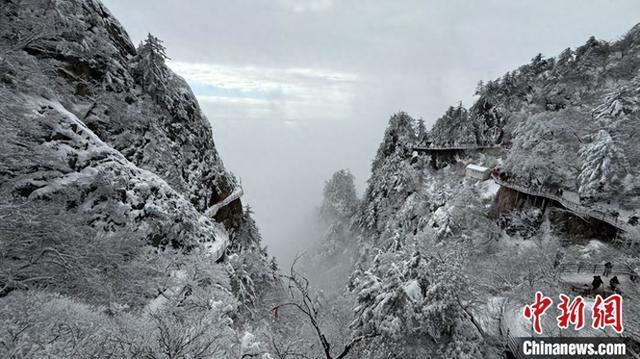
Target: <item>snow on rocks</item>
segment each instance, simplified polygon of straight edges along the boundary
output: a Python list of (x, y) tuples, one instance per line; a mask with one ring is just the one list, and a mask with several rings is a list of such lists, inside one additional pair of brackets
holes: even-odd
[[(157, 246), (171, 245), (189, 247), (215, 240), (216, 236), (222, 238), (211, 219), (205, 217), (161, 178), (152, 172), (139, 168), (103, 141), (60, 102), (30, 95), (9, 96), (4, 103), (11, 111), (9, 116), (0, 118), (0, 127), (6, 129), (4, 139), (0, 144), (2, 169), (0, 177), (0, 190), (15, 194), (31, 201), (47, 201), (58, 205), (71, 216), (107, 236), (125, 233), (140, 237)], [(7, 94), (6, 89), (0, 89), (0, 94)]]
[[(44, 6), (42, 2), (20, 3), (7, 3), (5, 11), (0, 11), (0, 32), (4, 35), (2, 45), (15, 50), (4, 53), (2, 63), (10, 67), (0, 67), (0, 83), (3, 99), (24, 95), (45, 98), (50, 102), (46, 106), (66, 117), (72, 115), (77, 118), (51, 134), (61, 141), (43, 141), (62, 157), (69, 151), (66, 137), (77, 137), (72, 133), (79, 128), (78, 136), (94, 136), (100, 139), (111, 155), (120, 154), (138, 168), (152, 172), (163, 180), (198, 211), (203, 212), (213, 203), (231, 193), (236, 186), (234, 177), (226, 171), (214, 145), (210, 123), (202, 113), (196, 99), (185, 80), (171, 71), (163, 62), (156, 64), (163, 74), (157, 78), (157, 86), (146, 86), (141, 79), (138, 66), (140, 62), (139, 53), (120, 24), (99, 1), (69, 0)], [(229, 228), (236, 226), (242, 209), (238, 201), (217, 217)], [(19, 33), (26, 29), (41, 29), (47, 34), (34, 33), (31, 41), (24, 43), (8, 34)], [(11, 102), (3, 100), (0, 113), (17, 121)], [(90, 154), (75, 150), (70, 156), (84, 156)], [(57, 126), (54, 121), (42, 120), (48, 125)], [(38, 130), (22, 127), (28, 133)], [(28, 149), (21, 147), (21, 151), (27, 153)], [(34, 113), (42, 110), (34, 107)]]

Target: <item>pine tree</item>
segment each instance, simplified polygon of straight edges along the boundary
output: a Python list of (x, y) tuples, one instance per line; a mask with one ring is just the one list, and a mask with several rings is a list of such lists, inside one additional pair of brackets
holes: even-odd
[(572, 49), (571, 48), (567, 48), (561, 52), (558, 56), (558, 58), (556, 62), (556, 68), (562, 71), (566, 70), (571, 63), (574, 59), (574, 53)]
[(596, 36), (590, 36), (590, 37), (584, 45), (580, 46), (576, 49), (575, 56), (576, 54), (576, 59), (580, 59), (587, 53), (592, 49), (598, 46), (599, 42), (595, 37)]
[(536, 76), (541, 73), (545, 71), (549, 66), (550, 65), (548, 61), (544, 59), (542, 54), (540, 53), (533, 58), (532, 57), (531, 63), (529, 66), (529, 70), (531, 75)]
[(399, 112), (391, 117), (382, 142), (378, 150), (372, 165), (372, 173), (376, 170), (386, 158), (394, 154), (407, 155), (415, 142), (415, 133), (414, 128), (415, 120), (406, 113), (404, 112)]
[(385, 258), (385, 263), (379, 260), (374, 262), (374, 266), (361, 277), (356, 288), (358, 305), (355, 309), (356, 319), (350, 324), (356, 335), (374, 335), (381, 334), (389, 338), (398, 339), (405, 333), (403, 324), (407, 322), (405, 316), (404, 304), (407, 298), (402, 289), (402, 279), (400, 269), (392, 263), (387, 263)]
[(511, 94), (510, 93), (515, 85), (515, 77), (511, 72), (507, 72), (502, 78), (501, 82), (502, 84), (503, 90), (507, 96)]
[(244, 211), (241, 219), (241, 223), (232, 243), (229, 247), (229, 252), (234, 253), (241, 253), (247, 251), (255, 250), (261, 248), (262, 237), (253, 218), (253, 212), (250, 206), (247, 205)]
[(478, 95), (481, 96), (484, 94), (485, 86), (483, 81), (481, 80), (477, 83), (476, 88), (474, 94), (474, 95)]
[(334, 173), (331, 179), (325, 183), (323, 203), (320, 211), (323, 218), (330, 223), (336, 221), (348, 222), (350, 218), (355, 212), (358, 206), (358, 201), (354, 181), (354, 177), (349, 170), (343, 169)]
[(168, 71), (164, 61), (168, 58), (166, 54), (166, 50), (160, 39), (150, 34), (147, 37), (138, 47), (136, 60), (135, 73), (144, 90), (154, 95), (158, 95), (166, 90), (166, 80)]
[(405, 252), (399, 251), (392, 253), (380, 253), (373, 261), (372, 266), (359, 277), (354, 288), (357, 297), (356, 318), (351, 326), (358, 335), (364, 335), (377, 333), (390, 338), (428, 336), (437, 340), (441, 337), (451, 335), (458, 320), (462, 315), (459, 297), (468, 283), (460, 267), (462, 260), (454, 250), (442, 256), (425, 256), (419, 251)]
[(579, 192), (581, 196), (595, 198), (604, 196), (608, 196), (621, 189), (624, 180), (629, 171), (629, 165), (622, 149), (617, 145), (608, 132), (604, 130), (600, 130), (592, 142), (583, 147), (580, 151), (580, 157), (582, 161), (582, 167), (580, 175), (578, 176), (579, 188)]
[(620, 118), (627, 116), (634, 113), (640, 112), (640, 78), (636, 78), (627, 85), (617, 87), (612, 91), (606, 95), (602, 104), (594, 109), (593, 114), (595, 119), (600, 120), (603, 127), (611, 128), (612, 122), (618, 122)]
[(443, 116), (438, 119), (434, 125), (431, 132), (432, 138), (435, 143), (445, 146), (453, 146), (463, 144), (477, 143), (476, 131), (476, 127), (473, 121), (470, 120), (467, 109), (461, 104), (455, 107), (450, 106)]
[(422, 118), (418, 120), (417, 127), (417, 144), (422, 145), (423, 145), (427, 144), (428, 140), (428, 133), (423, 119)]
[(262, 239), (252, 215), (251, 209), (248, 205), (243, 213), (238, 231), (234, 236), (231, 244), (227, 250), (228, 258), (230, 265), (230, 276), (232, 289), (236, 297), (245, 309), (251, 314), (259, 301), (266, 291), (276, 286), (278, 282), (277, 271), (277, 265), (274, 258), (269, 258), (265, 247), (262, 247)]

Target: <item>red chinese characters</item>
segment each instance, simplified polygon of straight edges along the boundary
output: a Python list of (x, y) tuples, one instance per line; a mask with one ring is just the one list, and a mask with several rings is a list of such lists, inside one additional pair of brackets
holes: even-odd
[[(613, 294), (605, 298), (600, 295), (595, 295), (593, 305), (591, 309), (593, 329), (603, 329), (610, 327), (618, 333), (623, 333), (622, 310), (622, 297), (618, 294)], [(558, 305), (559, 314), (556, 318), (558, 327), (562, 329), (566, 329), (573, 325), (574, 330), (579, 330), (585, 327), (585, 299), (579, 295), (572, 300), (568, 295), (560, 294), (559, 297), (561, 302)], [(524, 316), (526, 319), (533, 320), (533, 329), (538, 334), (542, 334), (541, 316), (550, 308), (553, 303), (552, 299), (543, 295), (539, 290), (535, 295), (535, 300), (533, 304), (525, 306), (524, 311)]]
[(557, 316), (558, 327), (564, 329), (568, 328), (569, 324), (573, 324), (576, 331), (584, 327), (584, 306), (585, 308), (584, 300), (581, 296), (577, 296), (573, 301), (566, 295), (560, 294), (561, 303), (557, 306), (560, 311), (560, 315)]
[(604, 299), (599, 295), (596, 296), (594, 304), (592, 308), (592, 327), (595, 329), (603, 329), (610, 325), (617, 333), (621, 333), (623, 330), (622, 315), (622, 297), (617, 294), (613, 294)]
[(525, 306), (524, 311), (524, 317), (527, 319), (533, 319), (533, 328), (536, 333), (541, 334), (542, 332), (540, 317), (549, 309), (553, 302), (551, 298), (545, 296), (538, 290), (535, 295), (535, 302), (531, 305)]

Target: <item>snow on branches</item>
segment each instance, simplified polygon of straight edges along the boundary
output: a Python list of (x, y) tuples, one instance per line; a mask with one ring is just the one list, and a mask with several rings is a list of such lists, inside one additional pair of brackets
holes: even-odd
[(611, 193), (620, 189), (629, 170), (629, 165), (624, 153), (606, 130), (600, 130), (594, 137), (592, 142), (584, 146), (579, 153), (582, 160), (582, 168), (578, 177), (579, 187), (579, 193), (585, 197), (593, 197), (612, 194)]

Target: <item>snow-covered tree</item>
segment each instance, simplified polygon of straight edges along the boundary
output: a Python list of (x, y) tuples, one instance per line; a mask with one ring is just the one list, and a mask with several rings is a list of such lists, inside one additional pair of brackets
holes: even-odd
[(416, 138), (414, 126), (416, 121), (404, 112), (400, 112), (391, 116), (382, 142), (378, 149), (377, 153), (372, 165), (372, 172), (375, 172), (385, 159), (390, 156), (396, 154), (403, 156), (409, 154)]
[(543, 55), (540, 53), (535, 56), (535, 57), (531, 59), (531, 63), (529, 65), (529, 71), (533, 74), (539, 74), (548, 69), (550, 65), (549, 60), (544, 59)]
[(470, 120), (468, 111), (461, 104), (455, 107), (449, 107), (445, 114), (436, 121), (431, 131), (431, 135), (434, 143), (446, 146), (452, 146), (462, 144), (473, 144), (477, 142), (476, 131), (476, 126), (472, 120)]
[(380, 146), (372, 165), (372, 172), (365, 195), (364, 203), (361, 209), (361, 214), (356, 221), (360, 228), (368, 230), (380, 230), (384, 222), (380, 220), (388, 215), (405, 200), (407, 196), (416, 190), (419, 182), (419, 170), (410, 163), (410, 151), (415, 142), (415, 120), (405, 113), (401, 112), (391, 117), (383, 141)]
[(557, 112), (544, 112), (525, 118), (519, 119), (513, 131), (515, 137), (507, 159), (504, 164), (504, 169), (511, 173), (511, 181), (516, 181), (527, 186), (553, 188), (568, 188), (573, 189), (575, 185), (575, 178), (579, 172), (577, 153), (580, 145), (579, 130), (588, 117), (584, 114), (576, 111), (562, 110)]
[(416, 129), (417, 142), (415, 142), (419, 145), (424, 145), (428, 142), (428, 138), (429, 136), (423, 119), (419, 119), (417, 122), (417, 131)]
[(623, 151), (606, 130), (600, 130), (590, 143), (581, 148), (580, 153), (580, 157), (582, 161), (582, 168), (578, 178), (580, 196), (589, 197), (609, 196), (613, 193), (620, 190), (623, 185), (624, 180), (629, 171), (629, 165)]
[(343, 169), (334, 173), (330, 180), (326, 181), (323, 193), (323, 202), (320, 211), (323, 218), (328, 222), (332, 222), (336, 220), (347, 221), (355, 212), (358, 205), (358, 201), (354, 181), (354, 177), (349, 170)]
[(266, 248), (262, 246), (262, 239), (252, 215), (251, 207), (247, 206), (244, 210), (238, 232), (234, 236), (232, 242), (227, 251), (230, 265), (230, 274), (232, 290), (243, 307), (251, 313), (267, 290), (275, 287), (278, 283), (277, 268), (273, 259), (268, 256)]
[(146, 91), (152, 94), (158, 94), (166, 91), (166, 79), (168, 74), (168, 70), (165, 64), (165, 60), (168, 59), (165, 48), (161, 40), (149, 33), (147, 37), (139, 46), (137, 50), (136, 62), (134, 70), (139, 82)]
[(410, 252), (379, 253), (374, 259), (370, 268), (357, 277), (352, 285), (358, 301), (355, 309), (356, 317), (351, 325), (356, 335), (379, 334), (392, 340), (401, 340), (405, 338), (429, 337), (437, 341), (444, 337), (449, 338), (453, 333), (457, 322), (463, 315), (463, 307), (461, 296), (468, 284), (461, 268), (462, 260), (457, 252), (449, 251), (444, 255), (438, 254), (426, 255), (417, 250)]
[(558, 56), (555, 66), (559, 73), (560, 72), (565, 71), (574, 59), (575, 55), (572, 49), (571, 48), (567, 48), (561, 52)]
[(618, 86), (613, 90), (607, 93), (602, 104), (594, 109), (593, 114), (596, 119), (601, 121), (601, 125), (604, 127), (608, 127), (615, 126), (619, 118), (635, 113), (640, 112), (640, 77), (636, 77), (626, 85)]

